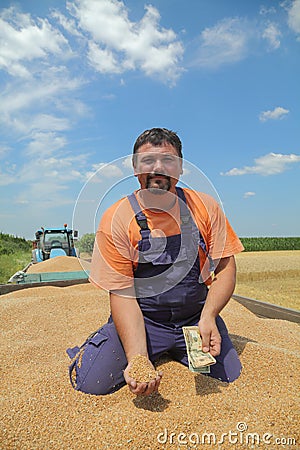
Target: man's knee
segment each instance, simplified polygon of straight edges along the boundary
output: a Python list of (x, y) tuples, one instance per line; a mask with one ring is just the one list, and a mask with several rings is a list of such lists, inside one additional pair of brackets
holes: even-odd
[(211, 371), (210, 376), (225, 382), (230, 383), (236, 380), (240, 375), (242, 370), (242, 366), (237, 353), (235, 349), (231, 348), (222, 359), (217, 357), (217, 363), (211, 366)]
[[(70, 374), (71, 382), (75, 389), (85, 393), (97, 395), (107, 395), (117, 390), (125, 384), (123, 372), (127, 364), (126, 357), (118, 336), (113, 323), (108, 323), (87, 339), (85, 343), (76, 354), (70, 367)], [(69, 357), (73, 355), (68, 351)]]
[(125, 381), (116, 383), (115, 384), (113, 378), (109, 376), (102, 380), (99, 376), (95, 377), (94, 376), (90, 377), (87, 376), (82, 382), (79, 381), (76, 385), (75, 389), (79, 391), (87, 394), (96, 395), (107, 395), (117, 391), (126, 384)]

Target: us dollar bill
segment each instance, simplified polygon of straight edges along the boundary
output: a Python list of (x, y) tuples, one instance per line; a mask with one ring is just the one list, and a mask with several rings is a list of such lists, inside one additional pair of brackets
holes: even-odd
[(216, 363), (215, 358), (209, 353), (204, 353), (202, 350), (202, 342), (198, 326), (190, 326), (186, 327), (182, 327), (183, 331), (187, 349), (189, 368), (192, 372), (205, 373), (210, 373), (210, 366)]
[(209, 374), (210, 372), (210, 368), (209, 364), (208, 366), (198, 367), (200, 368), (194, 368), (191, 363), (189, 359), (189, 370), (192, 372), (196, 373)]

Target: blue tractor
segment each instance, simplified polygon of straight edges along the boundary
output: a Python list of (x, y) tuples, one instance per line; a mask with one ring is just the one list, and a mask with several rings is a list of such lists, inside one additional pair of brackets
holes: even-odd
[(68, 228), (66, 223), (63, 228), (47, 228), (41, 227), (41, 229), (37, 230), (35, 234), (36, 238), (33, 242), (32, 259), (32, 263), (36, 263), (44, 261), (50, 258), (53, 258), (59, 256), (72, 256), (74, 257), (79, 256), (76, 249), (74, 245), (74, 240), (78, 239), (78, 231)]

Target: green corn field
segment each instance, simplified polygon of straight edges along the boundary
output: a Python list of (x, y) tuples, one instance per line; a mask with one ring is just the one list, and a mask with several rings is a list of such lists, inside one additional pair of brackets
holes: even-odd
[(289, 250), (300, 250), (300, 237), (241, 237), (240, 239), (244, 247), (246, 252), (261, 251), (266, 251)]

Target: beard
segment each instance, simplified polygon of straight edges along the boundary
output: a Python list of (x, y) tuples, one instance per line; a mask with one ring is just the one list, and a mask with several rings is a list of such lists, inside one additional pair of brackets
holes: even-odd
[[(169, 176), (157, 173), (158, 174), (150, 174), (147, 176), (146, 187), (151, 193), (159, 195), (163, 195), (164, 193), (169, 191), (171, 187), (171, 180)], [(162, 177), (157, 179), (158, 175), (160, 177)]]

